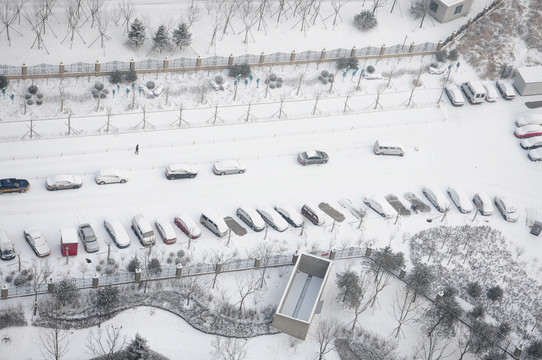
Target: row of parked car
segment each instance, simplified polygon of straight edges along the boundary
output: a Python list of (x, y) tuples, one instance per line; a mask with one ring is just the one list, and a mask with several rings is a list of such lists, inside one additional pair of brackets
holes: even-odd
[(523, 149), (528, 150), (528, 158), (532, 161), (542, 161), (542, 112), (531, 114), (518, 118), (515, 123), (517, 127), (514, 134), (517, 138), (521, 139), (520, 145)]
[(494, 102), (498, 100), (499, 92), (503, 99), (510, 100), (515, 99), (516, 95), (513, 85), (502, 80), (498, 80), (495, 84), (495, 88), (492, 84), (483, 84), (478, 81), (469, 81), (464, 83), (459, 87), (452, 84), (446, 86), (445, 91), (452, 105), (457, 106), (463, 106), (465, 103), (463, 95), (464, 94), (470, 104), (480, 104), (485, 101), (490, 102)]
[[(493, 214), (494, 210), (493, 203), (507, 222), (515, 222), (519, 219), (516, 207), (509, 198), (500, 196), (495, 196), (492, 201), (488, 195), (484, 192), (478, 192), (472, 198), (468, 197), (462, 189), (457, 187), (448, 187), (446, 192), (453, 203), (461, 213), (470, 213), (476, 208), (479, 213), (484, 216), (489, 216)], [(397, 212), (384, 197), (377, 197), (372, 196), (364, 198), (364, 203), (383, 217), (390, 218), (397, 216)], [(423, 187), (422, 192), (427, 199), (439, 212), (443, 213), (450, 208), (450, 204), (444, 193), (438, 189), (433, 187)]]
[[(289, 225), (297, 228), (303, 226), (304, 218), (316, 225), (322, 226), (325, 222), (323, 212), (316, 206), (304, 204), (300, 212), (288, 205), (266, 206), (256, 209), (249, 206), (242, 206), (237, 209), (236, 214), (246, 225), (256, 232), (264, 230), (268, 226), (280, 232), (285, 231)], [(163, 217), (156, 219), (154, 224), (156, 232), (143, 214), (137, 214), (132, 219), (131, 228), (143, 246), (148, 246), (156, 243), (157, 234), (166, 244), (173, 244), (178, 240), (171, 221), (167, 218)], [(215, 210), (211, 209), (203, 211), (200, 217), (200, 223), (218, 237), (225, 237), (229, 232), (229, 228), (223, 216)], [(104, 227), (114, 244), (119, 248), (127, 248), (131, 242), (128, 233), (120, 220), (114, 217), (109, 217), (104, 220)], [(41, 232), (34, 228), (30, 228), (23, 231), (23, 236), (38, 257), (45, 257), (51, 253), (51, 249)], [(78, 227), (77, 234), (87, 252), (91, 253), (99, 251), (100, 247), (96, 233), (90, 224), (84, 223)], [(200, 237), (202, 233), (201, 229), (193, 219), (185, 213), (181, 213), (173, 219), (173, 223), (190, 239), (195, 239)], [(5, 230), (0, 230), (0, 255), (3, 260), (9, 260), (15, 258), (15, 251), (12, 239)], [(70, 254), (75, 255), (78, 251), (72, 250)]]

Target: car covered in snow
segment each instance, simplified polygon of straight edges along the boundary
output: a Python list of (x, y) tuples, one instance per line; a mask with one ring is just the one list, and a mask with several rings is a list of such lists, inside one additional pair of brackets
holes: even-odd
[(518, 118), (515, 123), (517, 127), (519, 127), (529, 125), (542, 125), (542, 113), (534, 113), (536, 114), (531, 114), (523, 116)]
[(488, 102), (496, 102), (499, 96), (497, 91), (493, 85), (489, 84), (484, 84), (483, 86), (486, 92), (486, 95), (485, 100)]
[(368, 196), (363, 199), (365, 204), (376, 212), (383, 217), (387, 219), (397, 216), (397, 212), (389, 203), (384, 197), (378, 196)]
[(224, 160), (216, 162), (213, 166), (213, 172), (217, 175), (242, 174), (246, 172), (246, 168), (242, 162), (235, 160)]
[(509, 222), (517, 222), (519, 217), (517, 211), (515, 204), (508, 198), (501, 196), (495, 196), (494, 203), (497, 208), (505, 220)]
[(266, 223), (274, 229), (280, 232), (284, 231), (288, 228), (288, 224), (284, 218), (271, 206), (265, 206), (257, 209), (257, 213), (258, 212)]
[(507, 100), (513, 100), (516, 96), (513, 85), (509, 83), (502, 80), (498, 80), (496, 83), (496, 86), (502, 97)]
[(265, 222), (262, 218), (260, 214), (253, 208), (249, 206), (245, 205), (238, 208), (235, 214), (244, 222), (254, 231), (261, 231), (265, 229)]
[(422, 190), (423, 195), (427, 198), (436, 209), (440, 212), (444, 212), (449, 207), (449, 203), (444, 194), (439, 190), (433, 187), (426, 186)]
[(81, 240), (82, 241), (86, 251), (89, 253), (91, 253), (99, 251), (99, 245), (96, 234), (90, 224), (86, 223), (80, 225), (78, 229), (78, 233)]
[(9, 260), (14, 259), (16, 255), (13, 242), (7, 231), (4, 229), (0, 229), (0, 258), (3, 260)]
[(329, 161), (329, 157), (327, 153), (322, 151), (316, 150), (308, 150), (310, 151), (300, 152), (298, 155), (298, 162), (303, 165), (320, 164), (325, 164)]
[(169, 180), (185, 178), (195, 178), (198, 174), (198, 170), (196, 166), (191, 164), (183, 163), (175, 163), (177, 164), (172, 164), (167, 167), (165, 174), (167, 179)]
[(120, 221), (116, 218), (109, 217), (104, 220), (104, 226), (106, 230), (115, 244), (120, 248), (124, 248), (130, 246), (130, 240), (129, 236), (127, 232)]
[(155, 226), (157, 230), (158, 233), (162, 239), (164, 243), (168, 244), (172, 244), (176, 242), (177, 239), (176, 234), (170, 221), (166, 218), (158, 218), (155, 222)]
[(542, 147), (542, 136), (536, 136), (534, 137), (526, 138), (522, 140), (520, 144), (522, 148), (527, 150), (536, 149)]
[(129, 178), (127, 171), (121, 169), (113, 168), (107, 168), (98, 171), (95, 178), (96, 183), (100, 185), (118, 183), (122, 184), (127, 182)]
[(463, 190), (463, 189), (456, 187), (448, 187), (447, 193), (454, 204), (458, 209), (462, 213), (470, 213), (473, 209), (472, 203), (469, 198)]
[(474, 195), (473, 200), (474, 203), (481, 215), (485, 216), (489, 216), (493, 214), (494, 210), (492, 203), (488, 195), (484, 192), (479, 192)]
[(29, 190), (30, 186), (28, 181), (25, 179), (5, 178), (7, 179), (1, 179), (0, 182), (0, 194), (15, 192), (23, 193)]
[(44, 257), (50, 255), (51, 251), (49, 246), (45, 239), (39, 231), (34, 228), (28, 228), (23, 231), (24, 238), (31, 247), (38, 257)]
[(451, 104), (454, 106), (463, 106), (465, 103), (463, 95), (461, 91), (457, 86), (453, 85), (449, 85), (445, 87), (445, 92), (449, 99)]
[(526, 126), (519, 127), (515, 129), (514, 135), (518, 138), (528, 138), (538, 136), (542, 136), (542, 125), (524, 125)]
[(63, 175), (59, 175), (48, 177), (46, 181), (46, 189), (52, 191), (67, 189), (79, 189), (82, 185), (82, 178), (78, 176), (70, 175), (67, 174)]
[(542, 161), (542, 148), (538, 148), (538, 149), (529, 150), (528, 153), (528, 158), (532, 161)]
[(278, 204), (275, 208), (276, 211), (292, 226), (297, 228), (302, 226), (303, 224), (303, 218), (300, 212), (296, 211), (293, 207), (286, 204)]
[(195, 239), (201, 236), (201, 230), (195, 221), (188, 215), (184, 213), (179, 214), (174, 220), (175, 224), (189, 237), (192, 239)]

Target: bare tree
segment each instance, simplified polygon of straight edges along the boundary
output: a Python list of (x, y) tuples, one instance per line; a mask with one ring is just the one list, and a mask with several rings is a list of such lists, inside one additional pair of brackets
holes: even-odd
[(264, 18), (267, 13), (271, 11), (270, 8), (269, 0), (261, 0), (258, 7), (257, 11), (258, 15), (258, 24), (257, 31), (260, 31), (262, 25), (265, 30), (266, 24)]
[(244, 303), (248, 296), (252, 294), (257, 291), (258, 287), (258, 282), (255, 280), (253, 274), (249, 278), (245, 278), (241, 279), (241, 278), (236, 276), (237, 292), (240, 298), (239, 302), (239, 313), (242, 313), (244, 305)]
[(222, 338), (217, 336), (212, 342), (211, 344), (214, 350), (211, 354), (213, 359), (222, 360), (242, 360), (246, 358), (247, 353), (246, 344), (246, 340), (235, 338)]
[(33, 4), (33, 8), (34, 12), (31, 16), (25, 16), (32, 26), (35, 25), (28, 19), (34, 17), (36, 20), (36, 27), (39, 27), (41, 32), (45, 35), (47, 27), (54, 33), (48, 22), (49, 18), (52, 14), (52, 10), (55, 4), (56, 4), (56, 0), (36, 0)]
[(199, 6), (194, 4), (194, 0), (192, 0), (190, 5), (188, 9), (188, 14), (186, 18), (186, 22), (187, 22), (189, 28), (197, 21), (199, 20), (199, 14), (201, 10)]
[(403, 325), (407, 325), (416, 321), (420, 316), (421, 307), (421, 303), (416, 300), (412, 290), (408, 287), (398, 290), (395, 295), (395, 301), (393, 304), (393, 315), (397, 322), (397, 326), (394, 330), (396, 339), (400, 335), (398, 334), (403, 333), (402, 328)]
[(319, 344), (318, 360), (323, 360), (325, 357), (325, 355), (334, 349), (333, 345), (334, 341), (338, 336), (341, 327), (335, 318), (329, 318), (325, 319), (323, 318), (318, 321), (318, 323), (312, 335)]
[(68, 351), (69, 340), (68, 337), (68, 331), (61, 328), (59, 323), (55, 321), (52, 327), (48, 328), (42, 328), (40, 331), (40, 339), (42, 347), (41, 353), (45, 359), (49, 359), (58, 360), (62, 359)]
[(33, 313), (34, 317), (37, 313), (38, 305), (38, 292), (42, 285), (44, 285), (49, 277), (53, 271), (49, 267), (48, 261), (43, 262), (39, 261), (33, 260), (29, 271), (32, 275), (32, 279), (30, 282), (30, 284), (34, 293), (34, 308)]
[(337, 24), (337, 20), (339, 19), (342, 21), (340, 14), (341, 9), (345, 6), (348, 1), (349, 0), (331, 0), (331, 5), (334, 11), (335, 12), (323, 20), (325, 20), (332, 16), (333, 16), (333, 24), (334, 28)]
[(87, 348), (94, 357), (95, 358), (101, 360), (120, 360), (121, 358), (120, 353), (126, 342), (126, 336), (121, 337), (120, 333), (122, 326), (117, 327), (112, 325), (108, 325), (105, 331), (105, 335), (102, 328), (98, 328), (97, 333), (94, 333), (91, 329), (88, 338)]
[(347, 271), (337, 274), (336, 282), (338, 289), (337, 299), (341, 302), (343, 306), (354, 311), (354, 318), (351, 331), (353, 332), (355, 329), (359, 315), (367, 309), (370, 303), (371, 299), (367, 299), (367, 295), (371, 286), (371, 277), (368, 272), (364, 271), (359, 274), (352, 271)]
[(278, 7), (277, 11), (273, 14), (272, 15), (273, 17), (276, 13), (277, 15), (277, 27), (280, 22), (281, 15), (284, 14), (285, 17), (287, 17), (286, 15), (286, 11), (285, 7), (286, 3), (286, 0), (278, 0)]
[(119, 5), (119, 9), (121, 14), (124, 19), (123, 25), (125, 25), (125, 28), (124, 33), (128, 33), (130, 28), (130, 25), (132, 21), (132, 17), (134, 16), (134, 12), (135, 12), (133, 3), (129, 1), (124, 1), (120, 4)]
[(436, 333), (432, 333), (432, 334), (428, 336), (422, 335), (422, 337), (418, 344), (414, 358), (416, 359), (429, 360), (442, 360), (448, 358), (455, 353), (453, 350), (447, 354), (445, 353), (450, 343), (449, 341), (441, 341)]
[(199, 278), (196, 276), (192, 276), (190, 277), (186, 278), (181, 278), (179, 282), (179, 286), (181, 291), (185, 291), (186, 293), (186, 297), (187, 301), (186, 305), (189, 306), (193, 295), (200, 292), (202, 288)]
[(231, 21), (236, 11), (238, 11), (240, 5), (238, 0), (229, 1), (227, 0), (220, 0), (219, 5), (219, 9), (221, 13), (221, 19), (223, 19), (222, 23), (223, 27), (222, 34), (222, 38), (224, 37), (229, 26), (234, 34), (235, 32), (231, 24)]
[(65, 0), (65, 14), (68, 21), (68, 31), (61, 43), (65, 41), (68, 36), (70, 37), (70, 49), (72, 48), (76, 32), (85, 45), (86, 43), (85, 41), (79, 32), (80, 10), (81, 5), (80, 0)]
[(93, 28), (94, 24), (97, 19), (98, 16), (102, 10), (103, 6), (103, 0), (87, 0), (87, 5), (89, 9), (91, 18), (91, 28)]
[(0, 20), (4, 27), (0, 31), (0, 33), (5, 30), (9, 46), (11, 46), (10, 27), (13, 22), (17, 16), (17, 12), (16, 3), (12, 0), (3, 0), (0, 4)]
[(265, 277), (269, 262), (272, 256), (276, 254), (282, 254), (284, 251), (284, 249), (278, 249), (276, 242), (270, 243), (264, 242), (260, 242), (255, 248), (248, 252), (248, 256), (252, 258), (260, 259), (260, 265), (259, 272), (260, 270), (259, 288), (263, 288), (265, 284)]
[(376, 13), (377, 9), (382, 7), (386, 5), (388, 1), (389, 0), (372, 0), (374, 1), (373, 6), (371, 10), (373, 15)]
[(245, 27), (241, 32), (245, 32), (243, 43), (248, 45), (249, 37), (249, 33), (251, 37), (252, 35), (251, 28), (255, 25), (258, 15), (255, 8), (254, 0), (243, 0), (241, 4), (240, 3), (240, 8), (242, 16), (242, 21)]
[(96, 19), (97, 26), (99, 33), (98, 37), (89, 45), (89, 49), (99, 38), (100, 40), (100, 46), (101, 48), (105, 48), (105, 40), (109, 40), (112, 38), (111, 37), (107, 35), (107, 30), (109, 23), (109, 18), (110, 20), (109, 14), (105, 13), (101, 13), (97, 14)]

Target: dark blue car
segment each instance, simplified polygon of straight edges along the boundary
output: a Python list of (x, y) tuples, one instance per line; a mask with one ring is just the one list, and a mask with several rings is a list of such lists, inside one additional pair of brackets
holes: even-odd
[(0, 193), (4, 193), (17, 192), (22, 193), (27, 192), (30, 186), (28, 181), (24, 179), (21, 179), (10, 178), (6, 179), (1, 179), (0, 182)]

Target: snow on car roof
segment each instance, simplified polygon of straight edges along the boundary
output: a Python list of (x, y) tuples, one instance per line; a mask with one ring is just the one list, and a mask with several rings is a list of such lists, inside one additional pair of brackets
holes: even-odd
[(189, 172), (197, 172), (197, 167), (194, 165), (186, 163), (177, 163), (169, 165), (169, 169), (174, 172), (177, 171), (184, 171), (182, 170)]
[(307, 157), (311, 158), (312, 157), (317, 157), (318, 155), (318, 151), (316, 150), (308, 150), (310, 151), (306, 151)]
[(127, 171), (126, 171), (122, 169), (114, 168), (105, 168), (98, 171), (99, 175), (103, 175), (101, 176), (108, 175), (118, 175), (122, 176), (127, 174)]
[(67, 174), (64, 174), (60, 175), (56, 175), (49, 178), (54, 182), (75, 182), (75, 177), (72, 175)]

